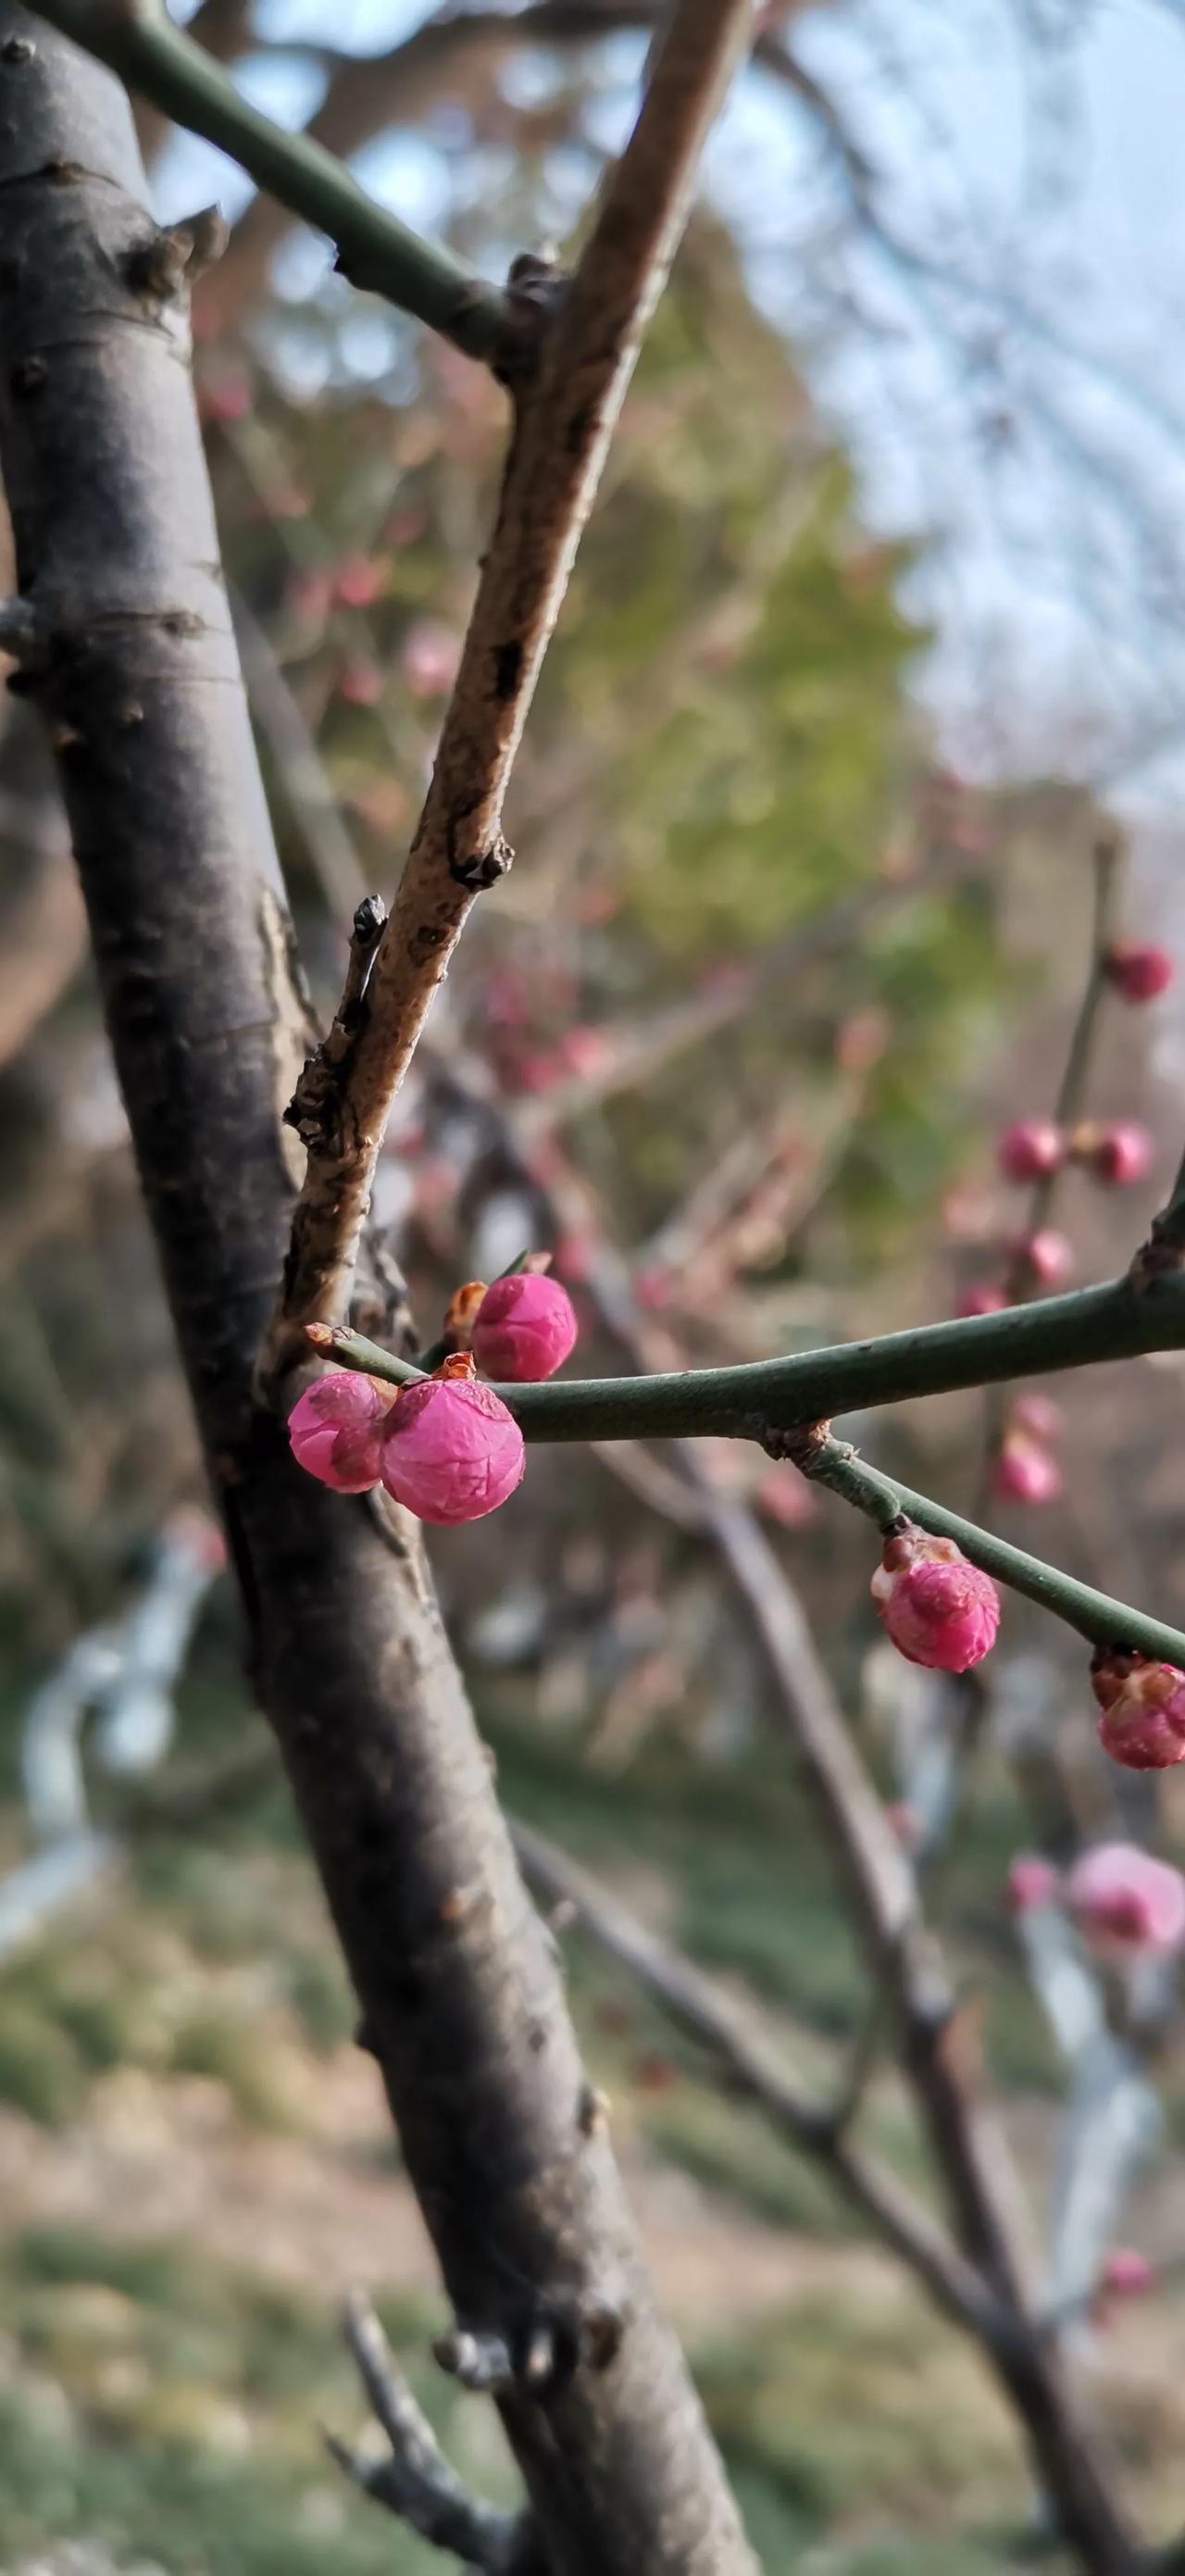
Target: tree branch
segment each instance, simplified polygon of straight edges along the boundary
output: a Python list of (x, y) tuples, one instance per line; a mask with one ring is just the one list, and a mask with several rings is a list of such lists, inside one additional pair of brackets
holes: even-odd
[(269, 193), (335, 242), (337, 265), (345, 276), (421, 320), (475, 358), (493, 360), (506, 338), (511, 318), (508, 300), (448, 249), (425, 241), (367, 195), (344, 166), (309, 135), (285, 132), (242, 97), (224, 70), (172, 20), (161, 0), (138, 0), (135, 7), (107, 6), (103, 0), (45, 0), (38, 13), (101, 60), (132, 88), (185, 127), (228, 153)]
[[(484, 127), (500, 64), (512, 49), (531, 44), (565, 50), (634, 31), (652, 32), (662, 14), (663, 0), (529, 0), (513, 8), (441, 9), (387, 51), (375, 56), (346, 56), (326, 46), (315, 49), (329, 77), (326, 96), (309, 123), (307, 134), (333, 154), (349, 158), (380, 131), (419, 129), (442, 96), (470, 110), (478, 132)], [(775, 35), (759, 33), (754, 48), (754, 63), (799, 98), (858, 187), (872, 176), (832, 99)], [(234, 230), (220, 292), (236, 311), (262, 292), (271, 258), (284, 231), (283, 210), (261, 194), (248, 206)]]
[(470, 2494), (446, 2460), (427, 2420), (399, 2370), (373, 2306), (364, 2295), (355, 2292), (346, 2303), (342, 2330), (373, 2412), (389, 2444), (386, 2456), (375, 2458), (348, 2445), (328, 2431), (324, 2437), (331, 2456), (356, 2485), (428, 2543), (453, 2554), (483, 2576), (525, 2576), (527, 2535), (522, 2516), (504, 2513)]
[[(929, 1531), (952, 1538), (973, 1563), (1066, 1622), (1091, 1643), (1109, 1649), (1124, 1645), (1153, 1657), (1185, 1665), (1185, 1633), (1074, 1578), (866, 1464), (848, 1444), (821, 1436), (818, 1424), (780, 1431), (749, 1410), (738, 1419), (714, 1412), (699, 1428), (759, 1437), (772, 1456), (790, 1456), (807, 1476), (830, 1487), (883, 1528), (903, 1510)], [(410, 1383), (424, 1372), (347, 1329), (318, 1325), (306, 1326), (306, 1338), (338, 1363), (398, 1384)], [(799, 1365), (791, 1361), (661, 1377), (585, 1382), (575, 1389), (577, 1400), (595, 1396), (601, 1383), (626, 1397), (635, 1389), (641, 1396), (639, 1436), (654, 1435), (645, 1400), (654, 1389), (678, 1391), (698, 1376), (700, 1383), (758, 1378), (765, 1369), (790, 1372)], [(498, 1392), (519, 1420), (528, 1440), (539, 1438), (537, 1396), (554, 1392), (562, 1399), (573, 1392), (569, 1381), (544, 1386), (502, 1385)], [(887, 1344), (853, 1345), (855, 1356), (864, 1361)], [(606, 1440), (636, 1436), (622, 1426), (590, 1436)], [(810, 1356), (810, 1362), (844, 1361), (843, 1350)], [(890, 1340), (904, 1343), (916, 1337), (900, 1334)]]
[(776, 1435), (771, 1443), (776, 1455), (789, 1455), (807, 1477), (825, 1485), (886, 1530), (902, 1512), (933, 1533), (952, 1538), (971, 1561), (1067, 1623), (1093, 1645), (1109, 1649), (1125, 1647), (1175, 1663), (1185, 1664), (1185, 1634), (1080, 1582), (957, 1515), (869, 1465), (848, 1445), (822, 1432)]
[(1086, 2420), (1055, 2356), (1045, 2348), (1029, 2278), (1021, 2221), (1021, 2198), (1006, 2140), (988, 2109), (972, 2033), (956, 2007), (938, 1956), (918, 1913), (913, 1879), (842, 1716), (798, 1603), (781, 1581), (777, 1560), (756, 1523), (732, 1505), (716, 1502), (715, 1532), (766, 1654), (775, 1689), (775, 1716), (810, 1779), (833, 1838), (876, 1978), (889, 1998), (900, 2039), (903, 2070), (913, 2092), (962, 2247), (1011, 2321), (1010, 2337), (984, 2346), (1025, 2432), (1060, 2530), (1096, 2576), (1136, 2576), (1147, 2562), (1111, 2489), (1095, 2426)]
[(719, 1368), (599, 1380), (559, 1379), (515, 1390), (514, 1405), (527, 1440), (576, 1441), (720, 1434), (761, 1439), (768, 1428), (789, 1428), (865, 1408), (1185, 1347), (1185, 1279), (1173, 1274), (1139, 1287), (1124, 1279), (974, 1318), (958, 1318), (785, 1357)]
[(319, 1127), (301, 1126), (309, 1161), (264, 1368), (271, 1372), (293, 1356), (292, 1326), (344, 1317), (354, 1253), (390, 1108), (458, 936), (479, 891), (495, 883), (512, 860), (501, 830), (503, 802), (523, 726), (647, 319), (659, 295), (686, 217), (699, 151), (735, 56), (752, 24), (752, 0), (679, 0), (657, 57), (633, 133), (607, 183), (586, 249), (545, 340), (537, 376), (522, 392), (493, 533), (427, 797), (368, 986), (366, 1015)]
[(581, 1930), (652, 1995), (714, 2060), (731, 2091), (754, 2103), (790, 2146), (820, 2162), (838, 2188), (918, 2275), (944, 2314), (987, 2341), (1007, 2336), (1008, 2321), (989, 2296), (973, 2267), (964, 2261), (930, 2216), (888, 2169), (863, 2153), (837, 2126), (828, 2107), (814, 2102), (790, 2075), (752, 2011), (738, 2004), (688, 1958), (636, 1920), (624, 1903), (538, 1831), (514, 1819), (511, 1833), (524, 1875), (536, 1895), (569, 1907)]
[[(635, 1925), (535, 1837), (521, 1852), (528, 1871), (550, 1869), (549, 1889), (580, 1907), (590, 1932), (665, 1999), (705, 2041), (714, 2041), (754, 2100), (804, 2149), (827, 2153), (835, 2176), (949, 2310), (952, 2294), (965, 2300), (960, 2322), (975, 2327), (1029, 2441), (1060, 2526), (1077, 2541), (1089, 2566), (1110, 2576), (1131, 2576), (1140, 2562), (1101, 2461), (1095, 2459), (1096, 2428), (1084, 2422), (1036, 2315), (1023, 2255), (1020, 2191), (1005, 2142), (986, 2112), (975, 2048), (920, 1918), (917, 1886), (849, 1734), (795, 1592), (751, 1514), (720, 1495), (695, 1451), (684, 1445), (677, 1454), (700, 1528), (716, 1547), (768, 1661), (776, 1719), (807, 1771), (833, 1838), (878, 1988), (886, 1997), (900, 2041), (904, 2072), (915, 2094), (965, 2250), (966, 2268), (952, 2273), (945, 2241), (926, 2242), (927, 2220), (883, 2172), (852, 2147), (843, 2100), (820, 2130), (818, 2112), (761, 2047), (755, 2055), (717, 1991)], [(611, 1334), (633, 1357), (645, 1358), (646, 1334), (628, 1291), (618, 1291), (609, 1258), (592, 1269), (589, 1289)], [(513, 1156), (514, 1124), (486, 1104)]]
[[(286, 1239), (293, 1195), (281, 1115), (307, 1049), (306, 1021), (235, 653), (175, 295), (144, 285), (154, 240), (126, 102), (106, 72), (8, 0), (0, 0), (0, 168), (7, 250), (0, 268), (0, 459), (15, 532), (19, 580), (51, 639), (44, 669), (25, 674), (51, 735), (90, 919), (104, 1006), (174, 1320), (243, 1601), (253, 1679), (283, 1752), (453, 2309), (464, 2328), (500, 2335), (522, 2370), (497, 2400), (553, 2576), (750, 2576), (752, 2561), (681, 2355), (656, 2308), (606, 2138), (579, 2125), (585, 2082), (551, 1944), (523, 1892), (479, 1737), (443, 1635), (415, 1525), (401, 1518), (384, 1537), (365, 1504), (330, 1495), (294, 1466), (281, 1425), (252, 1404), (253, 1369)], [(552, 2361), (546, 2383), (526, 2373), (544, 2331)]]

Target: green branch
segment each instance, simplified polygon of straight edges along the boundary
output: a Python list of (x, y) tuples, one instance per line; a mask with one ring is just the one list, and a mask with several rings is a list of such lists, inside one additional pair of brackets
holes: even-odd
[[(847, 1444), (828, 1437), (793, 1451), (804, 1473), (839, 1494), (885, 1529), (902, 1511), (932, 1533), (952, 1538), (974, 1564), (1067, 1623), (1092, 1644), (1108, 1648), (1123, 1646), (1185, 1667), (1185, 1634), (1064, 1573), (865, 1464)], [(419, 1381), (425, 1373), (344, 1327), (317, 1324), (305, 1327), (306, 1337), (319, 1352), (343, 1365), (400, 1385)], [(497, 1390), (529, 1434), (538, 1398), (554, 1390), (547, 1386), (502, 1385)], [(607, 1387), (640, 1394), (653, 1387), (685, 1385), (695, 1379), (745, 1376), (746, 1371), (689, 1372), (686, 1379), (641, 1379), (604, 1382)], [(927, 1338), (921, 1334), (892, 1336), (886, 1342), (852, 1346), (852, 1353), (870, 1357), (896, 1344)], [(1179, 1290), (1175, 1300), (1177, 1340), (1185, 1333), (1185, 1296)], [(807, 1355), (809, 1360), (833, 1363), (847, 1355), (843, 1351)], [(735, 1418), (710, 1426), (738, 1431), (746, 1426)], [(554, 1391), (582, 1396), (595, 1389), (560, 1387)], [(1064, 1298), (1047, 1303), (1063, 1308), (1082, 1301)], [(768, 1364), (783, 1371), (797, 1367), (795, 1361)], [(955, 1328), (929, 1327), (929, 1338)], [(596, 1437), (628, 1436), (621, 1432), (597, 1432)], [(1022, 1316), (1041, 1312), (1033, 1308), (1017, 1310)], [(1003, 1317), (974, 1320), (999, 1324)], [(1082, 1292), (1089, 1299), (1105, 1292)], [(1139, 1303), (1151, 1303), (1149, 1291)], [(1011, 1361), (1003, 1374), (1014, 1374)]]
[[(1173, 1273), (1141, 1286), (1123, 1280), (979, 1317), (955, 1319), (871, 1339), (733, 1367), (642, 1376), (499, 1386), (528, 1440), (579, 1441), (713, 1435), (762, 1438), (768, 1429), (788, 1429), (868, 1407), (1185, 1347), (1185, 1277)], [(361, 1337), (333, 1328), (331, 1347), (339, 1362), (399, 1383), (415, 1372)]]
[(1147, 1616), (1013, 1546), (865, 1463), (847, 1444), (828, 1438), (795, 1459), (811, 1481), (822, 1483), (886, 1530), (902, 1512), (930, 1533), (952, 1539), (968, 1559), (990, 1575), (1061, 1619), (1094, 1645), (1109, 1648), (1120, 1646), (1185, 1667), (1185, 1633)]
[(475, 359), (492, 357), (507, 326), (507, 306), (504, 297), (452, 252), (425, 241), (369, 197), (335, 156), (303, 133), (288, 134), (247, 102), (220, 67), (172, 21), (159, 0), (38, 0), (39, 14), (107, 65), (131, 88), (181, 125), (224, 151), (265, 191), (336, 244), (337, 266), (346, 277), (427, 324)]

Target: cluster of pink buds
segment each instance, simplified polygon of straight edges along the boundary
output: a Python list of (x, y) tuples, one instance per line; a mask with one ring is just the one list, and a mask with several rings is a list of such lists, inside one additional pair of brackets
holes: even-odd
[(450, 1302), (448, 1335), (470, 1346), (452, 1351), (435, 1373), (397, 1388), (350, 1369), (324, 1374), (298, 1399), (287, 1421), (291, 1447), (299, 1465), (339, 1492), (363, 1493), (381, 1483), (394, 1498), (426, 1523), (443, 1526), (475, 1520), (498, 1507), (516, 1490), (525, 1469), (525, 1448), (520, 1428), (500, 1395), (476, 1378), (475, 1362), (506, 1381), (536, 1381), (548, 1378), (569, 1354), (577, 1336), (576, 1318), (565, 1289), (542, 1273), (526, 1270), (491, 1283), (471, 1282)]
[(1139, 1771), (1170, 1768), (1185, 1760), (1185, 1673), (1173, 1665), (1127, 1651), (1096, 1656), (1091, 1667), (1092, 1688), (1100, 1710), (1097, 1732), (1104, 1750), (1121, 1766)]
[(880, 1565), (872, 1577), (872, 1597), (892, 1643), (907, 1660), (931, 1669), (962, 1673), (983, 1659), (995, 1641), (1000, 1615), (999, 1597), (992, 1579), (967, 1560), (952, 1540), (930, 1535), (908, 1521), (887, 1536)]
[[(1146, 1130), (1136, 1122), (1124, 1120), (1108, 1122), (1084, 1121), (1066, 1130), (1045, 1118), (1019, 1120), (1003, 1132), (996, 1151), (1001, 1174), (1012, 1183), (1025, 1184), (1048, 1180), (1066, 1164), (1080, 1165), (1106, 1186), (1130, 1187), (1145, 1177), (1152, 1163), (1152, 1142)], [(1024, 1248), (1031, 1261), (1042, 1238), (1036, 1234)], [(1040, 1273), (1042, 1255), (1038, 1251), (1035, 1265)]]
[(524, 1439), (513, 1416), (492, 1388), (477, 1381), (470, 1353), (449, 1356), (435, 1375), (395, 1389), (354, 1371), (332, 1371), (316, 1381), (298, 1400), (288, 1420), (289, 1439), (298, 1464), (336, 1490), (361, 1494), (381, 1483), (393, 1497), (426, 1522), (443, 1526), (482, 1517), (505, 1501), (521, 1481), (525, 1463)]
[(1092, 1846), (1074, 1863), (1065, 1880), (1065, 1899), (1085, 1939), (1098, 1956), (1126, 1963), (1138, 1956), (1171, 1955), (1185, 1940), (1185, 1877), (1174, 1867), (1157, 1859), (1137, 1845), (1116, 1842)]
[(1050, 1399), (1036, 1392), (1019, 1395), (1010, 1409), (993, 1470), (993, 1489), (1003, 1499), (1037, 1506), (1056, 1502), (1063, 1490), (1063, 1475), (1053, 1447), (1062, 1427), (1061, 1409)]
[(1146, 1129), (1135, 1121), (1117, 1121), (1109, 1123), (1083, 1122), (1070, 1131), (1067, 1141), (1067, 1158), (1086, 1168), (1097, 1181), (1108, 1187), (1127, 1187), (1137, 1185), (1146, 1177), (1151, 1167), (1153, 1155), (1152, 1141)]

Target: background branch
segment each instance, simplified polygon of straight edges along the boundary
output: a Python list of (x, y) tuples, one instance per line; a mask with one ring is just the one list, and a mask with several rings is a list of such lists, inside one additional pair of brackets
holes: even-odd
[(545, 2565), (524, 2517), (505, 2514), (470, 2494), (446, 2461), (428, 2421), (399, 2370), (375, 2310), (364, 2294), (354, 2293), (346, 2303), (342, 2333), (388, 2447), (381, 2458), (356, 2450), (328, 2431), (324, 2437), (332, 2457), (360, 2489), (434, 2547), (455, 2555), (482, 2576), (527, 2576), (532, 2556), (540, 2576)]

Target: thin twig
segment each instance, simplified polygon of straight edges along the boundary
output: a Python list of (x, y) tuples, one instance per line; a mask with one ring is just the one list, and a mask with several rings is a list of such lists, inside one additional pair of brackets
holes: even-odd
[(777, 1437), (773, 1446), (791, 1456), (809, 1478), (827, 1486), (885, 1530), (903, 1512), (931, 1533), (952, 1538), (972, 1562), (1057, 1616), (1095, 1646), (1111, 1649), (1125, 1646), (1158, 1659), (1185, 1664), (1185, 1635), (1014, 1547), (867, 1464), (847, 1443), (811, 1433)]
[(729, 2089), (754, 2103), (789, 2145), (821, 2162), (836, 2185), (918, 2275), (943, 2312), (985, 2340), (1007, 2335), (1007, 2319), (931, 2216), (890, 2171), (868, 2156), (837, 2130), (828, 2108), (815, 2103), (786, 2071), (780, 2053), (750, 2007), (736, 2002), (691, 1960), (642, 1924), (617, 1897), (534, 1828), (512, 1819), (512, 1833), (523, 1874), (537, 1896), (569, 1906), (581, 1930), (643, 1986), (711, 2056), (726, 2077)]
[(387, 2455), (375, 2459), (325, 2432), (326, 2445), (338, 2465), (374, 2501), (394, 2514), (422, 2539), (489, 2576), (507, 2576), (520, 2551), (523, 2529), (522, 2516), (503, 2513), (470, 2493), (445, 2459), (432, 2429), (398, 2367), (374, 2308), (362, 2293), (353, 2293), (344, 2307), (343, 2333), (375, 2417), (388, 2441)]
[(389, 931), (376, 958), (366, 1015), (320, 1138), (309, 1138), (309, 1163), (267, 1358), (272, 1367), (292, 1357), (291, 1326), (344, 1314), (353, 1262), (389, 1111), (451, 953), (478, 892), (496, 882), (511, 861), (501, 828), (504, 797), (528, 708), (640, 343), (686, 218), (700, 148), (752, 16), (752, 0), (678, 0), (632, 135), (607, 183), (589, 241), (544, 342), (537, 377), (522, 393), (499, 509), (425, 806), (395, 898)]
[(1158, 1277), (1142, 1290), (1120, 1280), (983, 1316), (953, 1319), (768, 1360), (714, 1368), (595, 1380), (559, 1379), (518, 1389), (516, 1405), (525, 1435), (531, 1440), (572, 1441), (714, 1435), (760, 1438), (767, 1427), (791, 1427), (891, 1403), (1185, 1347), (1185, 1278)]
[[(791, 1456), (809, 1477), (828, 1486), (884, 1528), (903, 1510), (930, 1532), (953, 1538), (970, 1561), (1067, 1623), (1090, 1643), (1110, 1650), (1124, 1645), (1151, 1657), (1185, 1665), (1185, 1633), (1023, 1551), (862, 1461), (846, 1443), (820, 1437), (816, 1427), (782, 1433), (766, 1425), (764, 1444), (774, 1456)], [(317, 1323), (305, 1327), (304, 1339), (337, 1363), (397, 1384), (411, 1383), (424, 1372), (346, 1328)], [(535, 1397), (552, 1389), (507, 1384), (497, 1391), (519, 1420), (528, 1441), (539, 1436)], [(676, 1388), (686, 1382), (680, 1377), (606, 1381), (628, 1398), (630, 1389)], [(630, 1438), (615, 1417), (601, 1438)], [(748, 1372), (722, 1370), (701, 1375), (733, 1379)], [(586, 1382), (579, 1394), (596, 1396), (597, 1382)], [(758, 1436), (760, 1425), (751, 1414), (744, 1427)], [(739, 1430), (726, 1419), (711, 1428)], [(643, 1410), (641, 1433), (649, 1429)]]

